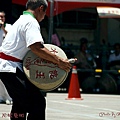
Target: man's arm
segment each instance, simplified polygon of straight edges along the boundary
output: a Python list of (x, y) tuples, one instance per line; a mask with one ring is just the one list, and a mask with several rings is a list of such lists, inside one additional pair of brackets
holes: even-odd
[(30, 47), (31, 51), (35, 54), (41, 58), (45, 59), (58, 65), (58, 67), (68, 72), (71, 70), (69, 69), (73, 66), (69, 63), (69, 61), (65, 59), (63, 59), (53, 54), (45, 47), (44, 48), (44, 44), (43, 46), (39, 41), (38, 43), (32, 44)]

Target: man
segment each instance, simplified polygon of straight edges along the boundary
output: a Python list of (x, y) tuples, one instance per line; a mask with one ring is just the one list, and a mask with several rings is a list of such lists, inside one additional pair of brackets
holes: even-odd
[(11, 26), (10, 24), (6, 23), (5, 22), (5, 12), (4, 11), (0, 11), (0, 47), (2, 44), (3, 40), (5, 37), (8, 31), (10, 30)]
[(88, 49), (87, 44), (88, 43), (86, 38), (81, 38), (80, 50), (78, 54), (76, 56), (77, 59), (76, 64), (78, 68), (85, 69), (91, 69), (96, 66), (95, 62), (94, 61), (92, 56), (90, 56), (92, 55), (85, 51), (89, 50)]
[(119, 61), (120, 59), (120, 43), (115, 43), (114, 46), (114, 53), (110, 54), (108, 62), (111, 63), (109, 62)]
[[(114, 53), (113, 53), (109, 55), (108, 63), (108, 67), (109, 69), (118, 70), (120, 69), (120, 43), (115, 43), (113, 47), (114, 49)], [(116, 73), (118, 74), (117, 70)]]
[[(5, 12), (4, 11), (0, 11), (0, 46), (1, 46), (4, 39), (7, 33), (11, 26), (10, 24), (6, 24), (5, 21)], [(11, 104), (12, 102), (12, 100), (9, 95), (3, 83), (2, 82), (1, 80), (0, 82), (0, 103), (2, 103)]]
[(70, 71), (71, 65), (68, 61), (69, 60), (64, 60), (51, 53), (48, 49), (44, 47), (44, 42), (41, 35), (40, 30), (39, 22), (40, 22), (44, 19), (46, 11), (48, 5), (46, 1), (47, 0), (28, 0), (26, 4), (27, 10), (23, 12), (23, 16), (22, 14), (19, 19), (14, 23), (10, 32), (6, 35), (5, 40), (2, 45), (0, 49), (1, 53), (0, 54), (1, 55), (0, 62), (0, 72), (1, 70), (0, 76), (8, 91), (13, 100), (12, 111), (11, 109), (10, 119), (13, 120), (26, 120), (26, 113), (28, 113), (27, 120), (45, 120), (45, 110), (46, 104), (45, 99), (42, 94), (41, 94), (39, 89), (29, 82), (25, 75), (22, 71), (22, 65), (21, 61), (29, 50), (30, 50), (35, 54), (41, 58), (45, 59), (54, 63), (58, 65), (58, 67), (68, 72)]
[[(77, 68), (82, 69), (92, 69), (97, 66), (96, 65), (96, 64), (92, 56), (89, 52), (85, 52), (88, 50), (87, 43), (88, 45), (88, 40), (85, 38), (81, 38), (80, 41), (80, 49), (79, 53), (75, 56), (77, 59), (75, 63), (77, 67)], [(87, 91), (86, 90), (85, 86), (86, 87), (84, 84), (85, 80), (92, 75), (92, 73), (87, 71), (81, 72), (82, 71), (78, 71), (78, 76), (80, 85), (83, 91)]]

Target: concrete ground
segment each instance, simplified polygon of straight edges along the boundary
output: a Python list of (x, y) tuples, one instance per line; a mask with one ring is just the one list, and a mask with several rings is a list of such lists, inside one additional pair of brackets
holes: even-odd
[[(47, 105), (46, 108), (46, 120), (120, 120), (120, 95), (113, 95), (95, 94), (81, 94), (81, 97), (79, 98), (83, 98), (83, 100), (73, 99), (69, 99), (68, 97), (68, 93), (47, 93), (46, 98)], [(11, 107), (11, 105), (1, 104), (0, 105), (0, 120), (9, 120), (9, 115)]]

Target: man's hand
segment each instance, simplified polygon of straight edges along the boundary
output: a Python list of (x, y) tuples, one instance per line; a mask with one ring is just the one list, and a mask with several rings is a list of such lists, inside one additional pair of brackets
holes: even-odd
[(2, 28), (6, 36), (7, 32), (6, 29), (5, 31), (4, 23), (1, 19), (0, 22), (0, 28)]
[(66, 71), (66, 72), (70, 72), (70, 69), (72, 68), (72, 64), (68, 61), (70, 60), (65, 59), (67, 60), (61, 59), (59, 59), (58, 67)]
[(0, 29), (4, 24), (4, 23), (1, 19), (0, 22)]

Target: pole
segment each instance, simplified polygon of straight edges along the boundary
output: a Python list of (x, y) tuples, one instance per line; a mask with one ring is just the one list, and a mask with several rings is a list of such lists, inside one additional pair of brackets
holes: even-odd
[(48, 43), (52, 43), (51, 42), (53, 31), (53, 20), (54, 6), (54, 0), (50, 0), (50, 12), (49, 25), (49, 30)]

